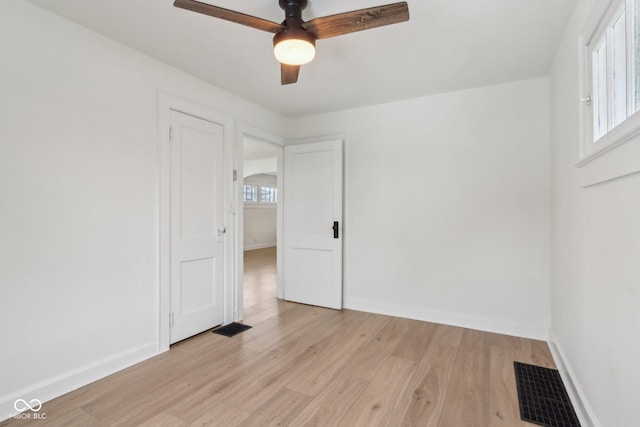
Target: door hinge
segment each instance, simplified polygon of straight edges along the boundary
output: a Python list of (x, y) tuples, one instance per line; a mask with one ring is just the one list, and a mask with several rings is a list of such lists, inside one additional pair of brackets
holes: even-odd
[(173, 139), (173, 127), (170, 127), (169, 130), (169, 140), (172, 141)]
[(233, 181), (237, 181), (237, 170), (234, 169), (233, 172)]
[(171, 312), (169, 318), (170, 327), (173, 327), (174, 325), (174, 314), (175, 313)]

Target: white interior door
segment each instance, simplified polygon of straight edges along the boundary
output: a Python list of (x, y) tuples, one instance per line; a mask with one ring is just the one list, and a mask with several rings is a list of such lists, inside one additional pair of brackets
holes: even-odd
[(224, 126), (178, 112), (171, 111), (171, 122), (170, 161), (171, 165), (170, 192), (170, 283), (171, 293), (170, 342), (174, 343), (222, 323), (224, 312), (224, 181)]
[(285, 146), (284, 188), (284, 299), (296, 302), (338, 309), (342, 308), (342, 188), (343, 184), (342, 141), (332, 141)]

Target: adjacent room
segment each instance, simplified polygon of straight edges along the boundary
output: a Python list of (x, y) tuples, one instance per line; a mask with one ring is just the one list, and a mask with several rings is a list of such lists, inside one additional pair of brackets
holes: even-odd
[[(1, 0), (0, 5), (0, 364), (0, 426), (40, 425), (399, 426), (531, 426), (631, 427), (637, 425), (640, 375), (640, 51), (640, 0), (410, 0), (406, 2), (314, 0)], [(524, 393), (522, 384), (531, 372), (543, 373), (564, 386), (561, 398)], [(554, 409), (529, 411), (526, 399), (554, 401)], [(234, 336), (221, 335), (224, 327), (245, 327)]]
[(271, 143), (247, 138), (243, 142), (243, 188), (242, 192), (243, 236), (243, 308), (246, 315), (246, 309), (260, 309), (278, 296), (277, 285), (278, 212), (283, 208), (278, 203), (278, 180), (281, 179), (278, 170), (279, 157), (282, 150), (281, 146)]

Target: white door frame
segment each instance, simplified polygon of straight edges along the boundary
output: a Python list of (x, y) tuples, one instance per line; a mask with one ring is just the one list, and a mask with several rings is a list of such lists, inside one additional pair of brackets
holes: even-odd
[(283, 217), (283, 167), (284, 159), (283, 148), (286, 143), (285, 139), (275, 134), (244, 123), (237, 123), (235, 147), (235, 168), (237, 176), (236, 186), (234, 190), (235, 196), (234, 212), (238, 212), (235, 216), (235, 231), (234, 238), (236, 250), (234, 290), (235, 298), (234, 306), (235, 320), (240, 320), (244, 317), (243, 308), (243, 290), (244, 248), (243, 242), (244, 234), (242, 200), (242, 188), (244, 180), (243, 167), (244, 156), (243, 151), (243, 142), (247, 138), (264, 142), (280, 147), (278, 151), (277, 160), (278, 175), (277, 186), (278, 197), (277, 204), (277, 222), (276, 226), (277, 240), (277, 264), (276, 268), (277, 284), (276, 297), (282, 299), (284, 294), (283, 283), (283, 232), (284, 228)]
[(158, 267), (159, 281), (159, 291), (156, 303), (158, 311), (158, 353), (169, 350), (170, 343), (170, 304), (171, 300), (170, 287), (170, 137), (169, 133), (171, 110), (176, 111), (202, 119), (224, 125), (224, 222), (227, 229), (224, 245), (225, 258), (224, 263), (224, 324), (234, 321), (233, 311), (234, 239), (230, 237), (236, 234), (233, 218), (233, 199), (235, 194), (233, 190), (234, 138), (234, 122), (232, 118), (172, 96), (159, 92), (158, 130), (159, 140), (159, 197), (158, 201), (159, 249)]

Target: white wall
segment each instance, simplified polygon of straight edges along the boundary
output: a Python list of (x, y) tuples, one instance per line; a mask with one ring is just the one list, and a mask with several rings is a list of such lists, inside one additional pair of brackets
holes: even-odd
[(551, 297), (552, 319), (551, 329), (552, 349), (560, 363), (568, 383), (580, 398), (578, 406), (588, 417), (582, 425), (615, 426), (637, 426), (637, 405), (640, 400), (640, 368), (637, 362), (640, 356), (640, 230), (640, 137), (581, 167), (577, 167), (579, 148), (579, 96), (579, 71), (578, 38), (594, 6), (604, 4), (606, 0), (578, 0), (575, 12), (556, 56), (551, 73), (552, 209), (552, 290)]
[(278, 169), (277, 158), (272, 158), (265, 159), (247, 160), (243, 161), (243, 175), (245, 178), (254, 175), (266, 172), (269, 173), (276, 173)]
[[(256, 249), (276, 246), (277, 242), (277, 206), (274, 204), (258, 204), (244, 203), (243, 213), (244, 233), (243, 239), (244, 243), (244, 250)], [(244, 182), (246, 186), (252, 184), (277, 187), (277, 177), (272, 175), (260, 174), (246, 177)]]
[(282, 133), (283, 118), (20, 0), (0, 1), (0, 83), (0, 278), (0, 419), (7, 417), (16, 398), (44, 400), (157, 352), (158, 240), (158, 91), (179, 97), (275, 133)]
[(549, 166), (548, 79), (534, 79), (293, 120), (288, 134), (294, 138), (345, 132), (345, 307), (534, 337), (546, 337), (549, 320)]

